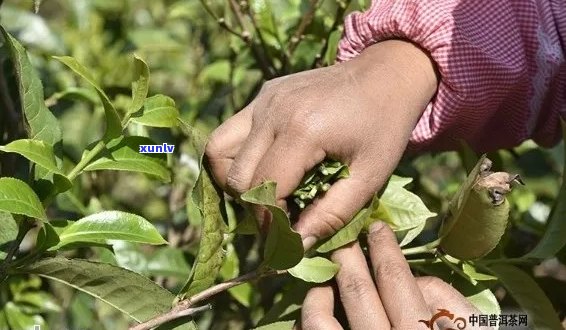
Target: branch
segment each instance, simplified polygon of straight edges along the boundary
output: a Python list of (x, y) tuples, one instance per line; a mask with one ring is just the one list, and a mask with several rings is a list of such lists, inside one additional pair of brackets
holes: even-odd
[(287, 47), (288, 56), (292, 55), (296, 48), (302, 40), (304, 36), (304, 33), (306, 29), (312, 22), (314, 18), (316, 10), (318, 6), (319, 0), (310, 0), (309, 2), (310, 6), (309, 9), (303, 17), (299, 24), (298, 28), (290, 39), (290, 41)]
[(239, 285), (268, 276), (277, 275), (286, 273), (286, 270), (270, 270), (265, 272), (260, 272), (254, 271), (211, 287), (201, 292), (196, 294), (189, 298), (180, 302), (168, 312), (159, 315), (147, 321), (130, 328), (130, 330), (149, 330), (170, 321), (202, 311), (210, 307), (205, 306), (197, 307), (193, 308), (192, 306), (217, 294)]
[[(260, 51), (260, 50), (250, 37), (247, 43), (251, 50), (264, 76), (268, 79), (275, 77), (275, 71), (272, 64), (267, 58), (265, 52)], [(246, 29), (244, 21), (245, 20), (241, 12), (241, 8), (239, 4), (234, 0), (230, 0), (229, 3), (232, 10), (240, 27), (244, 30), (244, 35), (251, 36), (251, 34)], [(250, 14), (250, 18), (254, 24), (254, 27), (260, 38), (262, 43), (264, 42), (262, 36), (261, 38), (261, 33), (255, 24), (252, 15)], [(263, 44), (264, 48), (265, 51), (265, 44)]]

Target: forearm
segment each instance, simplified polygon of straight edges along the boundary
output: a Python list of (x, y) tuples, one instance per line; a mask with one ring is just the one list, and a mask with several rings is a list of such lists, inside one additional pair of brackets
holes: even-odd
[(566, 31), (566, 25), (561, 23), (566, 19), (566, 3), (542, 0), (532, 1), (510, 0), (488, 0), (484, 2), (452, 0), (424, 1), (416, 0), (374, 0), (370, 9), (363, 13), (352, 13), (345, 21), (345, 32), (339, 46), (338, 61), (351, 61), (359, 57), (375, 44), (393, 38), (409, 40), (426, 50), (436, 64), (439, 74), (438, 90), (423, 113), (411, 137), (411, 150), (444, 150), (458, 148), (462, 139), (479, 152), (483, 152), (512, 147), (529, 138), (544, 146), (549, 146), (557, 142), (561, 136), (559, 115), (566, 116), (566, 94), (561, 92), (566, 84), (566, 65), (564, 48)]

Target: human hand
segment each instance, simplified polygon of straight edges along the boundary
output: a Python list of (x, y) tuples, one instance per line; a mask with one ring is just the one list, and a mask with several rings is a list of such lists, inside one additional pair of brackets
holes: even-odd
[[(344, 308), (350, 329), (424, 329), (463, 329), (470, 315), (481, 313), (450, 285), (435, 277), (414, 277), (399, 247), (395, 236), (389, 227), (381, 222), (372, 225), (368, 238), (369, 251), (375, 283), (372, 279), (366, 260), (358, 243), (351, 244), (334, 252), (331, 259), (341, 265), (335, 279), (337, 283), (340, 301)], [(334, 291), (330, 285), (313, 288), (308, 292), (302, 307), (300, 326), (302, 330), (313, 330), (322, 329), (326, 330), (343, 329), (333, 315), (334, 305)], [(432, 325), (427, 322), (437, 319)], [(471, 329), (468, 325), (465, 329)]]
[(349, 62), (274, 79), (265, 83), (258, 95), (247, 107), (225, 122), (213, 132), (206, 151), (214, 178), (223, 189), (237, 195), (267, 180), (277, 181), (277, 198), (280, 206), (285, 207), (285, 198), (295, 190), (305, 173), (325, 158), (332, 158), (348, 165), (351, 177), (337, 181), (328, 192), (302, 212), (294, 228), (302, 235), (304, 246), (309, 248), (319, 239), (330, 235), (345, 225), (385, 182), (402, 156), (411, 133), (417, 121), (436, 89), (437, 81), (432, 62), (424, 52), (409, 42), (391, 40), (372, 45), (359, 56)]

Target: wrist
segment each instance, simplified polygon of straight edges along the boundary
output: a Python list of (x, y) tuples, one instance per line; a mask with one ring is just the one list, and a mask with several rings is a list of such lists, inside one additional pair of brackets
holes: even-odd
[(359, 81), (366, 86), (368, 91), (375, 90), (375, 86), (381, 86), (384, 79), (386, 79), (399, 88), (395, 93), (403, 100), (409, 101), (408, 106), (413, 106), (420, 110), (419, 116), (436, 92), (439, 80), (439, 76), (434, 62), (426, 51), (410, 42), (402, 40), (387, 40), (375, 44), (367, 48), (357, 57), (346, 63), (350, 66), (352, 75)]

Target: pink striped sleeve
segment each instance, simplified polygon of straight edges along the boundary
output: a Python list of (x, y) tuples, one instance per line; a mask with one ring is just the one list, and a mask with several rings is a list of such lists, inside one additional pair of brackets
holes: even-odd
[(560, 117), (566, 115), (566, 66), (564, 58), (564, 46), (566, 42), (566, 0), (486, 0), (482, 1), (456, 0), (375, 0), (367, 12), (350, 14), (345, 21), (345, 31), (339, 46), (338, 61), (345, 61), (355, 57), (371, 44), (387, 39), (396, 38), (407, 39), (419, 45), (428, 52), (436, 63), (441, 76), (438, 92), (425, 110), (412, 135), (409, 147), (413, 149), (444, 150), (456, 147), (461, 139), (465, 141), (478, 151), (486, 151), (515, 146), (529, 137), (544, 146), (554, 145), (560, 138)]

